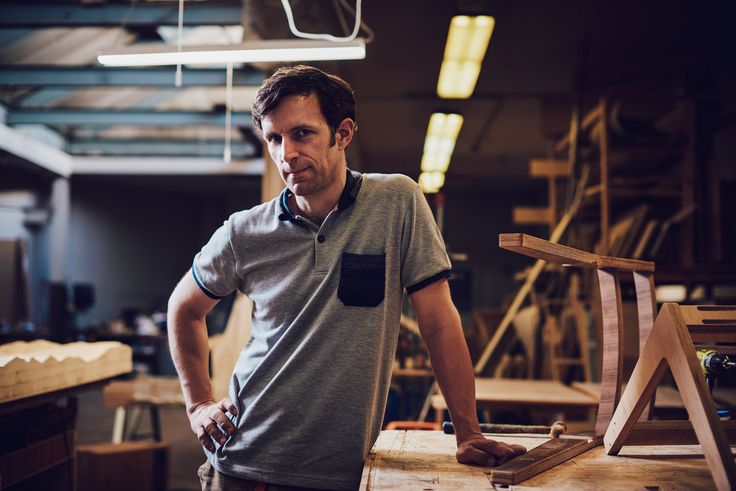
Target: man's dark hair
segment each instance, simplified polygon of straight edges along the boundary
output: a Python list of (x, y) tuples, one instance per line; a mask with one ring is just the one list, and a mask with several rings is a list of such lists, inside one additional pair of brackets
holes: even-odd
[(355, 109), (355, 101), (352, 88), (346, 81), (337, 76), (326, 73), (316, 68), (303, 65), (279, 68), (274, 74), (263, 82), (256, 95), (252, 110), (253, 122), (258, 129), (262, 131), (262, 118), (275, 110), (285, 97), (293, 95), (302, 95), (307, 96), (312, 93), (316, 94), (322, 114), (330, 128), (333, 138), (337, 127), (343, 119), (349, 118), (356, 122)]

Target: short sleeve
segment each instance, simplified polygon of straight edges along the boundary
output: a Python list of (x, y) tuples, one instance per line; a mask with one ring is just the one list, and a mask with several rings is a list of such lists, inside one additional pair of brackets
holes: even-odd
[(401, 275), (402, 283), (410, 294), (415, 292), (436, 281), (449, 277), (451, 273), (451, 264), (447, 254), (444, 242), (429, 205), (419, 186), (412, 181), (408, 205), (404, 220), (404, 231), (402, 241), (402, 253), (403, 257)]
[(230, 232), (231, 226), (230, 221), (225, 221), (223, 225), (217, 229), (208, 242), (195, 257), (192, 266), (192, 273), (195, 280), (204, 293), (212, 298), (219, 299), (225, 297), (238, 288), (239, 282), (234, 254), (230, 238)]

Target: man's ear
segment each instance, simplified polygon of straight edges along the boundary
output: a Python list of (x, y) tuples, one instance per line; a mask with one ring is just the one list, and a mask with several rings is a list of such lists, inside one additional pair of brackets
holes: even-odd
[(344, 118), (340, 123), (336, 129), (336, 141), (340, 150), (344, 150), (348, 145), (351, 141), (354, 134), (357, 129), (357, 124), (353, 120), (349, 118)]

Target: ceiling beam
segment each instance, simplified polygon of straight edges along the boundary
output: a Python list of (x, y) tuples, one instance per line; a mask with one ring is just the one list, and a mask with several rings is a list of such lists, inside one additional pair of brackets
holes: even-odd
[[(131, 156), (135, 155), (158, 156), (222, 157), (224, 150), (224, 140), (206, 140), (202, 141), (174, 139), (105, 139), (103, 140), (90, 140), (74, 141), (67, 144), (66, 151), (73, 155)], [(260, 149), (256, 149), (250, 142), (242, 141), (232, 141), (231, 146), (231, 154), (234, 159), (256, 158), (260, 156)]]
[(72, 173), (72, 157), (63, 151), (29, 136), (21, 132), (0, 124), (0, 150), (7, 152), (26, 162), (49, 171), (53, 173), (67, 178)]
[[(174, 87), (176, 69), (171, 67), (155, 68), (115, 68), (93, 67), (67, 67), (0, 65), (0, 85), (23, 87), (43, 86), (47, 87), (127, 86), (156, 87)], [(226, 86), (226, 69), (190, 69), (184, 66), (182, 81), (182, 87), (207, 86)], [(248, 67), (234, 70), (232, 83), (237, 86), (258, 86), (264, 79), (263, 72)]]
[[(125, 125), (158, 126), (225, 125), (225, 114), (208, 111), (164, 111), (142, 110), (95, 110), (73, 109), (19, 109), (6, 114), (6, 124), (10, 125), (21, 124), (41, 124), (55, 126), (102, 126)], [(233, 112), (232, 117), (232, 125), (237, 126), (252, 127), (251, 112)]]
[[(178, 1), (147, 3), (96, 3), (92, 4), (52, 2), (30, 2), (16, 1), (3, 4), (0, 19), (0, 28), (19, 28), (78, 27), (121, 27), (122, 25), (134, 27), (156, 27), (160, 25), (178, 25)], [(240, 25), (242, 5), (239, 1), (225, 1), (221, 0), (198, 4), (200, 2), (189, 2), (185, 5), (183, 22), (186, 27), (204, 25)]]
[(263, 159), (236, 160), (230, 163), (226, 163), (220, 158), (188, 158), (174, 157), (170, 158), (156, 157), (147, 158), (137, 157), (128, 158), (124, 157), (83, 157), (75, 156), (73, 160), (72, 170), (74, 175), (86, 174), (101, 175), (208, 175), (226, 174), (262, 175), (264, 163)]

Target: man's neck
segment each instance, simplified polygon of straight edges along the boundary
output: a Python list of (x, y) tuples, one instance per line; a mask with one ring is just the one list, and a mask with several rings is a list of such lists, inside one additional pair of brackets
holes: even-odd
[(344, 168), (330, 187), (322, 192), (306, 196), (291, 195), (290, 204), (294, 206), (297, 213), (305, 217), (317, 225), (321, 225), (329, 213), (337, 206), (343, 191), (346, 184), (346, 173)]

